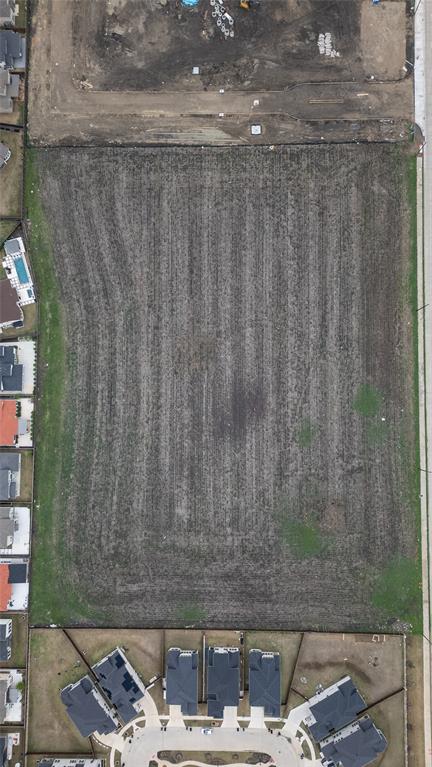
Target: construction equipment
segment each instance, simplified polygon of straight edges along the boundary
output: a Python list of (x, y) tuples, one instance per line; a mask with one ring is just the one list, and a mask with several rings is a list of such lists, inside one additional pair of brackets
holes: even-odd
[(253, 8), (257, 8), (259, 5), (259, 0), (240, 0), (240, 8), (244, 9), (245, 10), (249, 10)]

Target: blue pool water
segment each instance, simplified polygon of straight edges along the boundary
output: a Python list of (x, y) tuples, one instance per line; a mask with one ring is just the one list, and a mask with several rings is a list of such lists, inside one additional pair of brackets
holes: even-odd
[(197, 5), (199, 1), (200, 0), (182, 0), (182, 4), (185, 6), (192, 7)]
[(18, 257), (20, 258), (14, 260), (14, 263), (20, 283), (25, 284), (29, 282), (29, 276), (27, 272), (26, 266), (22, 257)]

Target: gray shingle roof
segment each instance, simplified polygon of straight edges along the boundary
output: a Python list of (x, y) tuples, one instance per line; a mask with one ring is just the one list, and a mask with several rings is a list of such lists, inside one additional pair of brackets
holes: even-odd
[(23, 366), (16, 363), (15, 348), (12, 346), (4, 346), (0, 345), (0, 391), (22, 391), (22, 378)]
[(230, 648), (208, 647), (208, 654), (207, 677), (207, 693), (208, 715), (215, 718), (222, 718), (224, 706), (238, 706), (239, 701), (240, 683), (240, 654), (238, 648)]
[(9, 685), (9, 679), (1, 679), (0, 682), (0, 724), (4, 724), (6, 713), (6, 698)]
[(19, 453), (15, 453), (0, 451), (0, 501), (6, 501), (14, 497), (16, 493), (16, 483), (12, 480), (12, 476), (11, 472), (18, 472), (20, 468), (21, 456)]
[(108, 734), (112, 732), (116, 729), (116, 722), (97, 698), (95, 686), (87, 675), (74, 685), (69, 685), (61, 691), (61, 699), (66, 708), (68, 714), (70, 718), (74, 723), (83, 737), (87, 737), (95, 732), (102, 734)]
[(359, 713), (364, 710), (366, 706), (365, 702), (358, 692), (350, 677), (344, 677), (328, 695), (327, 692), (332, 688), (328, 688), (318, 695), (310, 699), (310, 710), (316, 720), (315, 724), (308, 724), (310, 732), (316, 741), (321, 741), (333, 732), (337, 731), (354, 720)]
[(7, 736), (1, 736), (0, 739), (0, 767), (6, 767), (8, 761), (7, 758)]
[(138, 714), (133, 705), (143, 697), (145, 693), (145, 688), (139, 686), (127, 668), (124, 656), (118, 648), (104, 659), (92, 667), (102, 689), (110, 701), (114, 705), (123, 721), (126, 723), (132, 720)]
[(0, 25), (8, 24), (13, 25), (15, 21), (15, 10), (16, 0), (0, 0)]
[(198, 699), (198, 664), (199, 658), (197, 650), (187, 651), (176, 648), (170, 648), (167, 653), (166, 660), (166, 700), (169, 705), (181, 705), (181, 710), (184, 715), (193, 715), (197, 713)]
[(264, 707), (265, 714), (269, 716), (276, 717), (280, 717), (280, 688), (281, 684), (280, 665), (280, 658), (279, 653), (265, 653), (257, 649), (252, 649), (249, 654), (249, 698), (250, 706), (260, 706)]
[(343, 767), (364, 767), (376, 759), (378, 755), (384, 752), (387, 747), (387, 741), (383, 734), (375, 726), (370, 717), (365, 716), (353, 725), (344, 729), (331, 738), (329, 742), (322, 743), (320, 747), (324, 767), (332, 767), (339, 764)]
[(0, 29), (0, 66), (4, 69), (24, 69), (26, 64), (26, 41), (24, 36), (12, 30), (7, 29), (3, 30)]
[(10, 619), (2, 619), (0, 622), (0, 661), (7, 661), (10, 659), (12, 650), (12, 633), (9, 634), (11, 623)]

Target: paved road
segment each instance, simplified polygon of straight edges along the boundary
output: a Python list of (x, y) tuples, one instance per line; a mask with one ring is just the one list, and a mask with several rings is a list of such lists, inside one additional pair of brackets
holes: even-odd
[(428, 445), (432, 443), (432, 216), (432, 76), (427, 74), (432, 72), (432, 0), (419, 0), (415, 19), (415, 120), (423, 132), (426, 142), (417, 164), (418, 256), (418, 307), (425, 307), (419, 314), (419, 379), (421, 496), (422, 540), (423, 614), (424, 635), (423, 648), (424, 727), (425, 765), (430, 765), (432, 760), (432, 747), (431, 734), (432, 724), (431, 711), (432, 707), (431, 668), (431, 618), (430, 601), (432, 577), (432, 541), (430, 533), (432, 520), (432, 483), (431, 464), (428, 460)]
[[(297, 741), (282, 734), (261, 729), (255, 730), (247, 729), (239, 731), (221, 727), (213, 729), (210, 736), (202, 733), (200, 727), (195, 727), (191, 730), (182, 728), (170, 728), (165, 731), (161, 730), (157, 731), (153, 728), (136, 728), (133, 738), (126, 742), (122, 754), (122, 762), (128, 767), (140, 767), (156, 757), (157, 753), (162, 750), (187, 751), (234, 751), (239, 753), (247, 751), (266, 753), (270, 754), (274, 763), (279, 767), (299, 767), (305, 762), (300, 759), (301, 750)], [(312, 763), (307, 759), (308, 765)]]
[[(170, 750), (175, 751), (217, 752), (222, 751), (244, 753), (249, 751), (270, 754), (276, 767), (321, 767), (320, 759), (315, 758), (312, 741), (302, 725), (305, 716), (309, 711), (308, 705), (304, 704), (292, 710), (282, 729), (269, 730), (264, 723), (264, 711), (252, 708), (250, 721), (247, 727), (241, 726), (237, 720), (237, 710), (234, 706), (225, 712), (221, 727), (209, 727), (209, 722), (203, 720), (202, 726), (189, 727), (182, 716), (180, 706), (170, 706), (170, 717), (164, 728), (155, 713), (156, 707), (149, 693), (147, 693), (142, 706), (144, 714), (133, 721), (133, 737), (130, 733), (130, 724), (125, 725), (120, 732), (98, 737), (99, 743), (111, 749), (110, 760), (110, 767), (115, 767), (117, 751), (121, 753), (121, 760), (125, 767), (141, 767), (152, 760), (157, 761), (157, 752)], [(202, 728), (208, 728), (212, 734), (205, 734)], [(191, 763), (191, 759), (186, 759), (187, 763)]]

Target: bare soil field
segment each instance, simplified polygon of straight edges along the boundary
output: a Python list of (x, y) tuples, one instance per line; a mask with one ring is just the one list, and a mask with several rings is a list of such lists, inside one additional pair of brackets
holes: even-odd
[[(58, 392), (64, 383), (63, 408), (55, 422), (58, 441), (39, 467), (42, 484), (54, 460), (60, 460), (54, 507), (35, 510), (32, 586), (32, 622), (151, 626), (199, 625), (268, 628), (388, 629), (416, 621), (419, 595), (416, 556), (417, 481), (414, 431), (413, 320), (409, 297), (409, 214), (406, 160), (396, 148), (335, 146), (285, 149), (45, 150), (40, 153), (40, 192), (53, 237), (53, 253), (62, 306), (66, 369), (55, 379)], [(394, 596), (394, 562), (405, 580)]]
[[(201, 0), (195, 9), (186, 8), (177, 0), (134, 0), (57, 2), (38, 0), (32, 7), (29, 119), (30, 139), (36, 144), (103, 144), (109, 142), (140, 144), (185, 143), (189, 144), (282, 143), (319, 140), (322, 134), (337, 140), (399, 140), (412, 116), (412, 74), (405, 60), (412, 41), (412, 21), (402, 0), (386, 0), (371, 10), (369, 0), (332, 0), (272, 0), (249, 12), (240, 9), (238, 0), (226, 3), (235, 37), (225, 39), (213, 18), (210, 0)], [(261, 124), (261, 134), (251, 134), (251, 124)]]
[[(273, 0), (249, 12), (242, 11), (237, 0), (227, 0), (226, 7), (233, 21), (230, 27), (235, 36), (225, 38), (215, 20), (209, 0), (200, 0), (195, 8), (187, 8), (177, 0), (162, 3), (158, 0), (118, 0), (108, 3), (104, 0), (93, 2), (89, 13), (87, 0), (79, 0), (75, 5), (72, 28), (75, 66), (74, 78), (83, 88), (106, 91), (159, 90), (194, 90), (213, 86), (251, 90), (281, 90), (295, 82), (362, 79), (373, 73), (379, 80), (404, 78), (405, 73), (406, 3), (399, 1), (383, 2), (380, 8), (371, 10), (369, 0), (351, 2), (306, 0)], [(331, 35), (331, 44), (320, 46), (320, 35)], [(377, 29), (381, 30), (379, 45), (372, 33)], [(199, 74), (192, 74), (193, 66), (199, 66)], [(366, 56), (366, 67), (362, 57), (363, 50)], [(393, 54), (385, 60), (387, 50)]]

